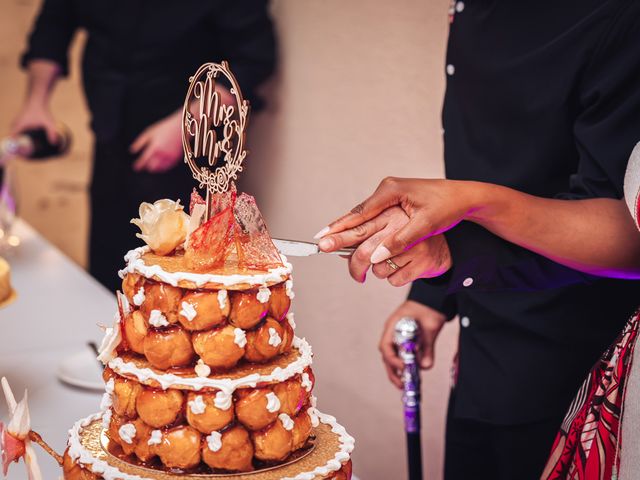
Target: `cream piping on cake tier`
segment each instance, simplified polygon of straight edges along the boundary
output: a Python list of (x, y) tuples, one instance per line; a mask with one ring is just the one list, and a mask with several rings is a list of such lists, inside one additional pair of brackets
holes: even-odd
[(181, 281), (192, 282), (199, 287), (211, 283), (220, 284), (228, 287), (229, 286), (241, 284), (258, 285), (265, 285), (269, 283), (278, 283), (283, 281), (288, 278), (292, 271), (292, 267), (283, 254), (281, 256), (284, 266), (271, 269), (266, 273), (262, 274), (249, 275), (235, 274), (230, 275), (210, 274), (203, 274), (188, 272), (167, 272), (158, 265), (147, 266), (142, 258), (142, 256), (150, 251), (149, 246), (143, 246), (130, 251), (124, 256), (127, 266), (118, 272), (121, 279), (128, 273), (137, 273), (146, 278), (154, 278), (174, 286), (178, 286)]
[(80, 434), (83, 428), (95, 421), (101, 419), (103, 413), (98, 413), (77, 421), (69, 431), (68, 447), (68, 451), (70, 458), (85, 467), (90, 469), (93, 473), (102, 475), (105, 480), (145, 480), (142, 476), (127, 474), (114, 467), (110, 466), (107, 462), (96, 458), (87, 450), (82, 446), (80, 439)]
[[(78, 420), (69, 431), (68, 448), (71, 459), (95, 473), (103, 476), (104, 480), (146, 480), (142, 477), (122, 472), (104, 461), (96, 458), (82, 446), (80, 438), (81, 431), (93, 422), (101, 419), (103, 413), (97, 413), (83, 419)], [(344, 462), (348, 461), (355, 445), (355, 441), (337, 421), (333, 416), (324, 414), (320, 412), (316, 412), (321, 422), (330, 426), (333, 433), (337, 434), (340, 446), (339, 450), (332, 459), (322, 466), (316, 467), (313, 471), (300, 473), (294, 477), (286, 477), (281, 480), (314, 480), (317, 476), (324, 477), (341, 469)]]
[(355, 439), (347, 433), (346, 429), (338, 423), (335, 417), (320, 412), (316, 409), (315, 413), (320, 420), (320, 422), (331, 426), (331, 431), (339, 436), (340, 449), (335, 455), (333, 459), (329, 460), (324, 466), (316, 467), (313, 471), (300, 473), (294, 477), (285, 477), (281, 480), (312, 480), (319, 476), (324, 477), (341, 469), (344, 462), (348, 461), (355, 446)]
[(151, 380), (155, 381), (165, 390), (173, 386), (189, 387), (197, 391), (203, 388), (210, 388), (221, 390), (230, 396), (237, 388), (253, 388), (260, 383), (282, 382), (302, 372), (312, 364), (312, 349), (305, 339), (294, 337), (293, 346), (299, 350), (299, 358), (285, 367), (275, 367), (271, 374), (261, 375), (256, 373), (235, 379), (218, 379), (206, 377), (183, 377), (169, 373), (158, 373), (149, 368), (142, 368), (137, 366), (132, 362), (125, 362), (120, 356), (109, 361), (108, 366), (117, 373), (123, 375), (131, 375), (135, 377), (142, 383)]

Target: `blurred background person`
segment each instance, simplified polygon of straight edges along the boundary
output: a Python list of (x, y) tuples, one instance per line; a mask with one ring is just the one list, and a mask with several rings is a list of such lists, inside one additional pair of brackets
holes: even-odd
[(122, 253), (137, 246), (138, 242), (125, 220), (136, 217), (139, 203), (163, 198), (182, 199), (185, 204), (194, 182), (188, 169), (182, 165), (181, 110), (189, 76), (204, 62), (227, 60), (254, 110), (262, 105), (255, 93), (255, 88), (271, 74), (275, 64), (275, 38), (266, 0), (197, 2), (151, 1), (147, 0), (113, 1), (45, 0), (32, 30), (21, 64), (28, 71), (28, 87), (26, 99), (13, 124), (12, 134), (35, 128), (44, 128), (50, 142), (55, 143), (57, 134), (54, 115), (48, 106), (58, 78), (68, 75), (68, 49), (75, 32), (80, 28), (86, 29), (88, 37), (82, 60), (83, 88), (91, 116), (91, 127), (95, 136), (93, 169), (90, 190), (89, 272), (111, 291), (118, 289), (119, 281), (113, 267), (122, 264)]

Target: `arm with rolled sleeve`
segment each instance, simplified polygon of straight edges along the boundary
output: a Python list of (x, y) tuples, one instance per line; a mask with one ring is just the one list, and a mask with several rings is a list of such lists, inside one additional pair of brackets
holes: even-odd
[[(640, 8), (636, 2), (627, 2), (597, 46), (577, 85), (578, 110), (573, 129), (579, 160), (577, 169), (570, 179), (569, 192), (559, 192), (556, 198), (570, 200), (601, 198), (620, 199), (623, 195), (623, 182), (629, 155), (640, 138), (640, 89), (637, 82), (640, 76)], [(467, 288), (477, 290), (506, 290), (525, 291), (566, 286), (572, 284), (593, 282), (597, 277), (571, 269), (536, 253), (502, 239), (478, 225), (468, 222), (463, 222), (447, 234), (454, 265), (448, 289), (449, 293)], [(473, 279), (472, 284), (465, 286), (464, 281), (469, 278)]]
[(48, 60), (58, 65), (60, 69), (60, 75), (67, 76), (69, 71), (68, 60), (68, 51), (71, 40), (78, 26), (73, 6), (70, 0), (45, 0), (35, 22), (34, 27), (29, 37), (27, 49), (21, 59), (21, 65), (26, 68), (32, 60)]

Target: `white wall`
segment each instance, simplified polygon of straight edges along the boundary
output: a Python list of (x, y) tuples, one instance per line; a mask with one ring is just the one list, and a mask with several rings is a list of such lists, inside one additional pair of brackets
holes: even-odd
[[(252, 118), (252, 140), (245, 175), (245, 188), (257, 195), (273, 235), (307, 240), (330, 220), (347, 211), (371, 192), (383, 176), (442, 176), (442, 154), (440, 113), (444, 84), (444, 52), (448, 26), (447, 1), (281, 0), (273, 6), (281, 44), (281, 70), (268, 92), (275, 97), (268, 111)], [(399, 479), (405, 476), (405, 457), (400, 395), (387, 381), (376, 346), (384, 319), (405, 297), (406, 289), (396, 289), (374, 278), (362, 286), (350, 280), (343, 259), (328, 257), (294, 259), (296, 300), (294, 304), (299, 332), (310, 340), (314, 348), (319, 406), (342, 421), (356, 438), (355, 472), (365, 480)], [(458, 328), (452, 324), (442, 332), (435, 370), (424, 377), (423, 425), (426, 478), (441, 479), (444, 414), (449, 384), (449, 370)]]

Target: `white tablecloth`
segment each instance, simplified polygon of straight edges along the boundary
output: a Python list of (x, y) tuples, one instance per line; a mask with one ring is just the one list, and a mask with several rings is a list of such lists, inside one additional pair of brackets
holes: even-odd
[[(24, 389), (28, 387), (32, 426), (59, 454), (64, 450), (68, 430), (78, 419), (99, 410), (100, 394), (83, 391), (66, 386), (57, 380), (55, 374), (60, 361), (85, 347), (88, 340), (99, 341), (103, 335), (96, 323), (111, 324), (116, 307), (114, 296), (78, 266), (45, 240), (24, 222), (18, 221), (14, 232), (23, 240), (18, 248), (4, 254), (11, 265), (13, 284), (18, 293), (17, 301), (0, 311), (0, 375), (8, 378), (18, 399), (22, 397)], [(62, 472), (55, 462), (38, 447), (36, 449), (45, 480), (56, 480)], [(8, 478), (12, 480), (24, 480), (26, 476), (23, 465), (12, 465)], [(4, 398), (0, 396), (0, 418), (7, 420), (7, 413)]]

